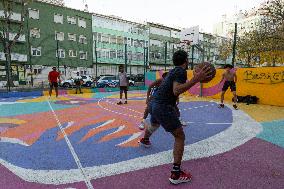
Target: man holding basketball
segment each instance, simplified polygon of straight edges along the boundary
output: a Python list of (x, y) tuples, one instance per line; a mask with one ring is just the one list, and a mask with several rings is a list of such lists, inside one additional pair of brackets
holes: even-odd
[(234, 102), (233, 107), (237, 110), (238, 108), (236, 104), (237, 102), (236, 86), (237, 78), (235, 71), (232, 71), (233, 67), (232, 65), (228, 64), (227, 63), (224, 67), (225, 71), (226, 70), (222, 75), (222, 82), (225, 78), (225, 82), (222, 89), (221, 98), (221, 105), (220, 103), (219, 108), (224, 108), (224, 96), (229, 87), (230, 87), (232, 94), (233, 92), (234, 98)]
[(175, 108), (177, 100), (179, 95), (185, 92), (195, 85), (196, 83), (201, 82), (210, 78), (213, 79), (212, 75), (211, 70), (209, 66), (205, 66), (197, 71), (194, 72), (194, 77), (189, 81), (187, 81), (187, 74), (186, 69), (189, 63), (188, 60), (188, 55), (184, 50), (180, 50), (175, 52), (173, 56), (173, 61), (175, 68), (169, 72), (166, 78), (162, 82), (154, 96), (150, 105), (149, 110), (151, 117), (151, 124), (148, 126), (146, 128), (144, 137), (138, 142), (142, 145), (146, 147), (150, 147), (151, 145), (149, 138), (159, 127), (161, 125), (166, 131), (171, 133), (175, 139), (173, 153), (174, 159), (173, 168), (171, 172), (171, 176), (169, 179), (172, 184), (178, 184), (188, 182), (191, 180), (192, 175), (181, 170), (181, 163), (183, 155), (185, 142), (185, 136), (182, 125), (178, 117), (178, 114)]

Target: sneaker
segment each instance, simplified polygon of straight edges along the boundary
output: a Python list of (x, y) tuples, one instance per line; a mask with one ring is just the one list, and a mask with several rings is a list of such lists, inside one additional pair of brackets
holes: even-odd
[(190, 182), (192, 178), (192, 175), (189, 173), (187, 173), (183, 171), (178, 172), (174, 171), (172, 171), (171, 176), (169, 179), (170, 182), (175, 185), (183, 183)]
[(225, 107), (224, 104), (219, 104), (218, 108), (224, 108)]
[(145, 128), (145, 124), (143, 120), (139, 126), (139, 129), (142, 130), (146, 129)]
[(121, 101), (116, 104), (118, 105), (122, 105), (123, 103)]
[(125, 101), (124, 104), (127, 104), (127, 101)]
[(146, 140), (143, 138), (142, 139), (141, 138), (139, 142), (138, 142), (140, 145), (145, 147), (148, 148), (151, 146), (151, 142), (148, 140), (150, 139)]
[(238, 110), (238, 106), (235, 104), (234, 103), (233, 108), (236, 110)]
[(187, 125), (187, 123), (181, 119), (180, 120), (180, 121), (183, 127), (186, 127)]

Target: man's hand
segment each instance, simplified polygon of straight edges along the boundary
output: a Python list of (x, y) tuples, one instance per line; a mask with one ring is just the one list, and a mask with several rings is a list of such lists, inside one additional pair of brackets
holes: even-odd
[(193, 74), (194, 76), (192, 80), (196, 82), (201, 82), (208, 79), (212, 77), (213, 73), (212, 75), (210, 66), (205, 66), (201, 69), (199, 69), (201, 70), (197, 72), (194, 70)]

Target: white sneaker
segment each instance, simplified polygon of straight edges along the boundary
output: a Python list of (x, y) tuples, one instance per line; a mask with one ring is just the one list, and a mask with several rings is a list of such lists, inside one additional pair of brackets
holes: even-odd
[(187, 123), (181, 119), (180, 120), (180, 121), (183, 127), (186, 127), (187, 125)]
[(139, 129), (142, 130), (146, 129), (145, 128), (145, 124), (143, 120), (139, 126)]

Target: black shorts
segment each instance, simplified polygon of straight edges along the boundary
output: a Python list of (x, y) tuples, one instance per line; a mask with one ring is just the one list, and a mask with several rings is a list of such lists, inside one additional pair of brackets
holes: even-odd
[(52, 90), (53, 87), (58, 88), (58, 83), (57, 82), (54, 82), (50, 83), (50, 87)]
[(157, 103), (153, 101), (151, 101), (149, 108), (149, 112), (151, 115), (151, 124), (158, 124), (162, 126), (167, 132), (172, 132), (181, 127), (182, 127), (182, 125), (179, 119), (179, 116), (175, 106), (162, 104)]
[(126, 86), (120, 86), (120, 91), (122, 91), (126, 92), (128, 89), (128, 87)]
[(236, 91), (236, 83), (233, 81), (225, 81), (224, 85), (223, 86), (222, 91), (227, 91), (227, 90), (230, 86), (231, 91), (234, 92)]

